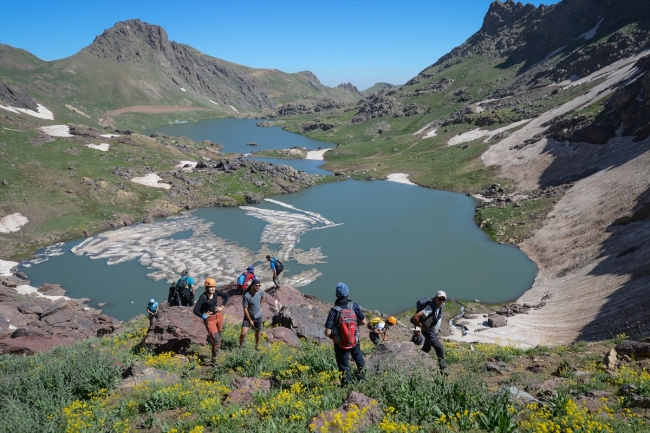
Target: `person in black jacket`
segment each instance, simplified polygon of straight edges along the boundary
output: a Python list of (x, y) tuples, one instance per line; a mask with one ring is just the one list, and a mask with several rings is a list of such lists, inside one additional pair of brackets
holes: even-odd
[[(217, 351), (221, 346), (221, 332), (223, 328), (224, 317), (222, 311), (229, 299), (229, 295), (222, 291), (216, 289), (216, 280), (212, 278), (207, 278), (205, 282), (205, 292), (199, 298), (193, 309), (194, 314), (203, 319), (208, 334), (208, 338), (212, 345), (212, 364), (214, 365)], [(223, 299), (221, 306), (218, 306), (218, 296)]]

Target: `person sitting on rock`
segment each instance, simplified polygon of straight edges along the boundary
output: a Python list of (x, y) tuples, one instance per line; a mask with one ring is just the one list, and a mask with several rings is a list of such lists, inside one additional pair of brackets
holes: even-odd
[(254, 278), (251, 283), (249, 289), (243, 294), (242, 301), (244, 316), (242, 323), (240, 338), (240, 348), (243, 348), (245, 339), (250, 327), (252, 326), (255, 332), (255, 348), (258, 350), (263, 323), (261, 302), (265, 295), (264, 291), (261, 288), (261, 282)]
[(386, 341), (386, 332), (390, 327), (395, 325), (398, 322), (394, 316), (390, 316), (384, 321), (382, 317), (376, 316), (369, 320), (368, 326), (370, 330), (369, 337), (374, 344), (378, 344), (383, 341)]
[(238, 278), (237, 283), (237, 287), (242, 293), (246, 291), (249, 287), (252, 280), (256, 279), (254, 272), (254, 266), (249, 266)]
[(436, 353), (440, 370), (443, 374), (447, 374), (444, 349), (437, 336), (442, 320), (442, 315), (447, 294), (443, 291), (438, 291), (433, 299), (429, 300), (424, 308), (420, 311), (415, 313), (410, 320), (413, 325), (421, 327), (425, 341), (421, 349), (428, 354), (433, 346)]
[(421, 331), (420, 327), (416, 326), (412, 329), (413, 334), (410, 341), (419, 347), (422, 347), (425, 341), (425, 339), (421, 332)]
[(150, 328), (154, 327), (153, 326), (154, 320), (159, 318), (159, 311), (158, 304), (154, 299), (150, 299), (149, 303), (147, 305), (147, 311), (150, 324)]
[[(222, 291), (216, 289), (216, 280), (208, 277), (205, 281), (205, 292), (200, 296), (193, 310), (194, 314), (203, 319), (204, 324), (208, 333), (208, 339), (212, 346), (212, 365), (214, 365), (217, 351), (221, 346), (221, 333), (223, 328), (224, 316), (222, 311), (229, 299), (229, 295)], [(222, 305), (218, 307), (218, 297), (222, 297)]]

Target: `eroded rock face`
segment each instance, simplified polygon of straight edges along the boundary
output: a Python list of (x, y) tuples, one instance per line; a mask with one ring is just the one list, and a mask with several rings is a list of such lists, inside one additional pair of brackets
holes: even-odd
[(38, 105), (25, 91), (3, 79), (0, 83), (0, 103), (17, 108), (22, 108), (34, 111), (38, 111)]

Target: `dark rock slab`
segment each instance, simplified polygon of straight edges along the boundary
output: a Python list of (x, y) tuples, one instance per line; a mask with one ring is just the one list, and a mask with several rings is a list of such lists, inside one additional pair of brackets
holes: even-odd
[(37, 290), (41, 293), (50, 296), (64, 296), (67, 292), (58, 285), (59, 284), (43, 283)]
[(15, 338), (7, 338), (0, 340), (0, 354), (20, 354), (31, 355), (38, 352), (49, 350), (58, 345), (73, 345), (76, 340), (68, 338), (45, 337), (31, 336), (20, 336)]
[(504, 316), (498, 315), (489, 315), (488, 318), (488, 325), (493, 328), (507, 326), (507, 321)]
[(202, 345), (206, 344), (206, 337), (207, 333), (204, 325), (201, 319), (194, 315), (191, 307), (166, 307), (161, 313), (159, 319), (155, 322), (155, 326), (147, 335), (145, 339), (144, 344), (156, 353), (170, 352), (183, 353), (189, 348), (190, 344), (197, 344)]

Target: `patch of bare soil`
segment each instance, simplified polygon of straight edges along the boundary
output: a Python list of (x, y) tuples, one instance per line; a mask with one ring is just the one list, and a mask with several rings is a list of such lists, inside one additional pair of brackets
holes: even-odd
[(141, 113), (154, 114), (178, 112), (205, 111), (212, 111), (206, 108), (190, 106), (132, 106), (130, 107), (125, 107), (115, 110), (108, 111), (106, 114), (108, 116), (115, 116), (126, 113)]

